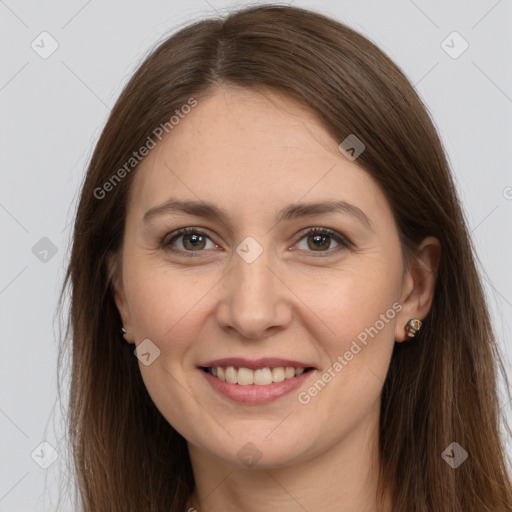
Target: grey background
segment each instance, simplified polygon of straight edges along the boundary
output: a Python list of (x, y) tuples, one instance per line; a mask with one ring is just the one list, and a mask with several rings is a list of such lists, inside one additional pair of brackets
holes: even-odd
[[(65, 479), (63, 428), (57, 400), (56, 374), (57, 332), (54, 320), (57, 297), (62, 281), (77, 194), (88, 160), (110, 109), (126, 81), (154, 44), (183, 24), (229, 7), (248, 4), (218, 0), (156, 1), (53, 1), (41, 3), (11, 0), (0, 0), (0, 146), (1, 150), (0, 225), (1, 229), (0, 302), (1, 321), (0, 394), (0, 512), (55, 511), (59, 476)], [(427, 104), (446, 147), (480, 261), (495, 326), (511, 377), (510, 355), (512, 351), (512, 276), (508, 266), (512, 260), (511, 228), (512, 202), (511, 144), (512, 140), (512, 0), (452, 1), (401, 0), (387, 1), (294, 1), (294, 5), (314, 8), (343, 21), (377, 43), (405, 72)], [(33, 41), (42, 46), (40, 34), (45, 30), (58, 42), (58, 49), (45, 60), (30, 46)], [(445, 50), (448, 44), (457, 53), (463, 46), (453, 35), (442, 47), (442, 42), (455, 30), (470, 44), (466, 51), (454, 59)], [(58, 452), (57, 461), (44, 470), (33, 460), (50, 463), (51, 449), (38, 447), (45, 440)], [(44, 49), (50, 48), (50, 39), (45, 39)], [(510, 415), (510, 403), (502, 404)], [(64, 504), (59, 510), (73, 510)]]

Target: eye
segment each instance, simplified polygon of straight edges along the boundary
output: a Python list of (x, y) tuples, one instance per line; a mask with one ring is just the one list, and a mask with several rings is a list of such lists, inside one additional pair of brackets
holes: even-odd
[[(208, 235), (195, 228), (189, 227), (182, 228), (165, 236), (162, 240), (160, 245), (164, 249), (168, 251), (189, 257), (199, 256), (203, 249), (214, 249), (220, 247), (211, 241)], [(308, 229), (299, 239), (298, 249), (308, 252), (316, 252), (320, 256), (329, 255), (345, 248), (349, 248), (353, 245), (346, 237), (330, 229), (321, 227), (314, 227)], [(333, 248), (331, 247), (333, 239), (338, 246)], [(305, 240), (305, 247), (300, 247), (300, 243)], [(178, 248), (174, 247), (177, 243)], [(211, 244), (208, 248), (208, 242)]]
[[(183, 228), (165, 236), (160, 245), (165, 249), (175, 253), (183, 254), (187, 256), (195, 256), (195, 254), (189, 254), (195, 252), (201, 252), (203, 249), (219, 247), (212, 242), (206, 234), (194, 228)], [(183, 239), (177, 245), (182, 247), (177, 249), (172, 246), (180, 239)], [(208, 240), (213, 247), (207, 247)]]
[[(338, 251), (351, 246), (351, 242), (340, 234), (327, 228), (318, 227), (314, 227), (308, 229), (299, 240), (298, 248), (301, 250), (305, 250), (310, 252), (325, 253), (331, 254)], [(301, 240), (305, 240), (305, 247), (300, 247)], [(338, 246), (333, 248), (331, 247), (333, 239)]]

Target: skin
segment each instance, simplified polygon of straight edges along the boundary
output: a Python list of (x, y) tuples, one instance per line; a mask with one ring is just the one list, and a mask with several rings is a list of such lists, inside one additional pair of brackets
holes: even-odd
[[(325, 512), (377, 511), (378, 426), (381, 392), (395, 342), (409, 339), (404, 328), (410, 318), (425, 318), (431, 305), (440, 250), (439, 242), (433, 237), (424, 238), (407, 272), (390, 206), (376, 182), (354, 161), (349, 161), (338, 149), (339, 141), (333, 139), (312, 112), (279, 94), (224, 86), (212, 90), (140, 164), (130, 192), (122, 251), (112, 263), (115, 300), (128, 333), (124, 338), (137, 345), (148, 338), (160, 349), (160, 356), (149, 365), (138, 364), (150, 395), (165, 418), (187, 440), (196, 483), (190, 507), (201, 511), (321, 510)], [(310, 363), (315, 368), (302, 387), (269, 404), (236, 404), (213, 390), (197, 367), (208, 360), (231, 356), (288, 358)], [(372, 326), (397, 302), (402, 308), (386, 324), (308, 404), (299, 403), (297, 393), (306, 390), (347, 350), (365, 328)], [(275, 223), (275, 214), (290, 203), (335, 200), (342, 199), (360, 208), (371, 221), (372, 229), (348, 213), (327, 213)], [(182, 213), (165, 213), (144, 224), (144, 212), (172, 198), (212, 202), (226, 210), (229, 222)], [(161, 246), (162, 239), (183, 226), (196, 228), (207, 236), (198, 249), (182, 236), (171, 243), (178, 255)], [(353, 242), (348, 248), (329, 236), (319, 250), (304, 231), (311, 227), (328, 227)], [(250, 265), (235, 250), (250, 235), (264, 250)], [(255, 466), (247, 467), (236, 455), (250, 441), (261, 457)], [(381, 510), (391, 510), (388, 495)]]

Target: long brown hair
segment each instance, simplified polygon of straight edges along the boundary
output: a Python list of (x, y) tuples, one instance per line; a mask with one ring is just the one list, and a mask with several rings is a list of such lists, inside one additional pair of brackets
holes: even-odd
[[(498, 369), (505, 375), (476, 264), (477, 260), (441, 141), (424, 105), (404, 74), (377, 46), (347, 26), (318, 13), (295, 7), (268, 5), (240, 9), (224, 17), (197, 21), (164, 40), (142, 63), (121, 94), (98, 141), (88, 167), (77, 210), (70, 259), (63, 290), (70, 289), (69, 323), (59, 356), (63, 372), (65, 354), (72, 348), (68, 431), (80, 501), (85, 512), (164, 512), (185, 510), (194, 482), (185, 439), (171, 427), (154, 405), (144, 385), (132, 345), (125, 343), (120, 332), (121, 320), (113, 299), (107, 264), (109, 254), (118, 254), (123, 240), (127, 198), (136, 167), (126, 168), (126, 162), (170, 116), (193, 98), (199, 101), (214, 85), (231, 84), (250, 88), (271, 87), (310, 107), (338, 142), (353, 133), (367, 146), (357, 161), (383, 189), (394, 214), (404, 251), (409, 254), (426, 235), (438, 237), (442, 251), (433, 303), (424, 325), (413, 342), (396, 344), (382, 394), (379, 444), (381, 461), (380, 488), (391, 490), (394, 512), (427, 511), (437, 512), (512, 511), (512, 488), (500, 428), (500, 416), (497, 388)], [(467, 451), (469, 458), (455, 470), (440, 455), (454, 441)], [(112, 181), (112, 176), (125, 165), (121, 180)]]

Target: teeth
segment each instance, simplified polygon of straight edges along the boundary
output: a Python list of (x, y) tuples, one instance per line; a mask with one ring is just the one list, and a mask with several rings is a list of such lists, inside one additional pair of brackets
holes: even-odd
[(245, 385), (249, 385), (254, 383), (255, 377), (255, 372), (249, 369), (245, 368), (241, 367), (243, 368), (239, 368), (238, 372), (237, 379), (238, 384)]
[(272, 369), (272, 381), (277, 383), (285, 380), (285, 372), (284, 368), (280, 367), (277, 367)]
[(231, 366), (230, 366), (226, 368), (225, 374), (225, 378), (227, 382), (235, 384), (237, 383), (237, 378), (238, 374), (237, 369)]
[(305, 368), (299, 367), (277, 367), (271, 368), (269, 367), (253, 370), (244, 367), (238, 368), (231, 366), (225, 368), (221, 367), (209, 368), (209, 372), (220, 380), (234, 384), (245, 385), (268, 385), (272, 383), (277, 383), (299, 376), (304, 373)]
[(272, 383), (272, 373), (270, 368), (261, 368), (263, 369), (258, 369), (253, 372), (254, 374), (254, 384), (261, 385), (267, 385)]
[(290, 379), (294, 377), (295, 375), (295, 369), (292, 367), (286, 367), (285, 372), (285, 377), (286, 379)]

